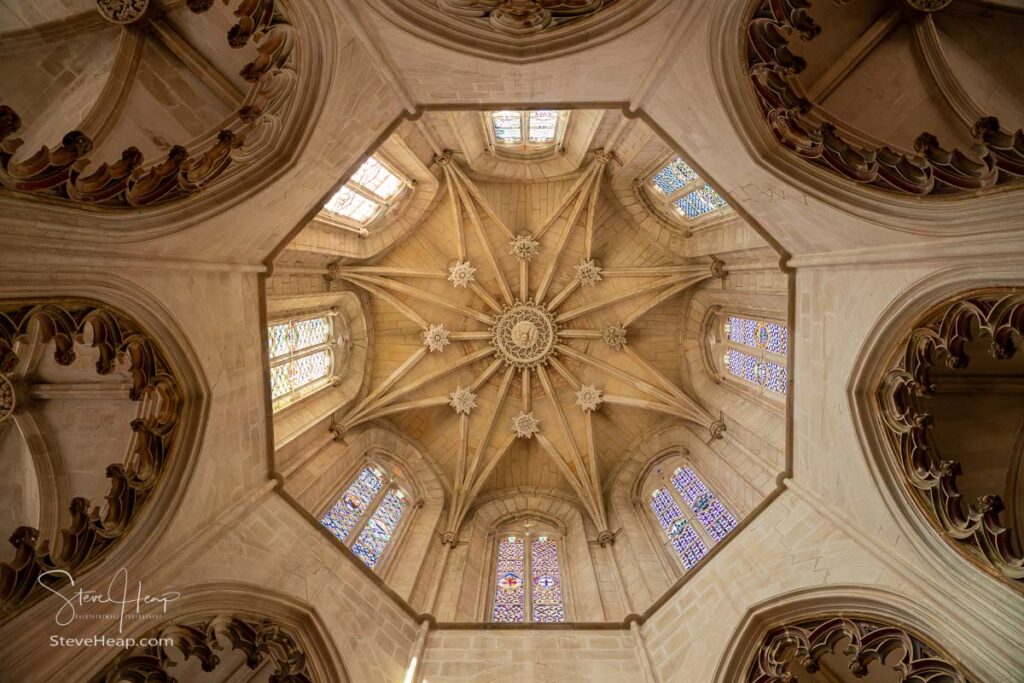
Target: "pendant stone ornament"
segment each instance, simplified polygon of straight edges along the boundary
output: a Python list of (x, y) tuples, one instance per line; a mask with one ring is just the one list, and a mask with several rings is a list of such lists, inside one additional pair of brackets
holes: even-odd
[(583, 385), (576, 393), (576, 403), (583, 411), (588, 413), (596, 410), (603, 402), (603, 391), (591, 385)]
[(468, 287), (469, 284), (475, 281), (475, 276), (476, 268), (472, 266), (468, 260), (464, 261), (458, 261), (449, 268), (449, 275), (448, 280), (456, 287)]
[(507, 307), (499, 314), (493, 327), (491, 343), (499, 357), (509, 366), (521, 369), (534, 367), (546, 363), (554, 351), (554, 347), (558, 340), (557, 327), (552, 313), (530, 301), (524, 302), (517, 301), (511, 307)]
[(581, 285), (586, 286), (594, 286), (602, 280), (601, 273), (603, 269), (592, 260), (584, 260), (574, 267), (576, 278)]
[(459, 415), (469, 415), (473, 409), (477, 406), (477, 395), (466, 387), (457, 387), (454, 391), (449, 394), (449, 404)]
[(120, 25), (132, 24), (142, 18), (149, 6), (149, 0), (96, 0), (96, 8), (104, 18), (113, 23)]
[(621, 322), (603, 327), (601, 331), (602, 340), (611, 348), (615, 350), (622, 350), (627, 344), (627, 331), (625, 326)]
[(519, 260), (528, 262), (538, 253), (539, 247), (539, 243), (529, 233), (523, 232), (517, 235), (511, 240), (510, 249), (510, 253)]
[(423, 335), (424, 344), (427, 346), (430, 352), (441, 351), (450, 343), (449, 337), (450, 333), (443, 324), (431, 324)]
[(520, 412), (517, 416), (513, 418), (512, 427), (513, 433), (519, 438), (530, 439), (539, 432), (539, 420), (532, 411), (528, 413)]

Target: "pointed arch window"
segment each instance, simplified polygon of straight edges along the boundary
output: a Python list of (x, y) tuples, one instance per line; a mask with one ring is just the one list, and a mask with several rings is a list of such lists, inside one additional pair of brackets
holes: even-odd
[(273, 322), (267, 327), (269, 354), (272, 407), (276, 411), (332, 383), (338, 341), (333, 311), (323, 311), (318, 313)]
[(678, 559), (686, 570), (692, 569), (707, 553), (709, 548), (723, 540), (737, 525), (736, 519), (722, 502), (688, 465), (681, 465), (668, 473), (661, 467), (655, 468), (647, 482), (651, 489), (648, 506), (663, 535), (663, 542)]
[(366, 160), (339, 191), (324, 205), (324, 211), (343, 227), (349, 227), (365, 233), (365, 228), (378, 219), (397, 203), (410, 183), (389, 164), (378, 156), (372, 156)]
[(719, 353), (720, 371), (723, 376), (748, 388), (775, 398), (784, 398), (788, 390), (788, 328), (784, 323), (727, 313), (719, 315), (716, 349)]
[(492, 151), (513, 156), (533, 157), (561, 148), (569, 117), (569, 111), (545, 110), (511, 111), (504, 110), (491, 112), (485, 120), (487, 135)]
[(684, 222), (688, 225), (728, 210), (728, 206), (724, 198), (694, 171), (682, 158), (677, 156), (660, 165), (646, 183), (647, 195), (654, 204), (664, 213)]
[(505, 529), (498, 537), (496, 548), (495, 581), (491, 615), (494, 622), (511, 623), (560, 623), (566, 620), (560, 538), (552, 531), (542, 527), (538, 530), (531, 522), (521, 527)]
[(379, 569), (407, 518), (410, 505), (408, 493), (386, 469), (369, 462), (359, 472), (343, 493), (321, 519), (321, 524), (340, 540), (371, 569)]

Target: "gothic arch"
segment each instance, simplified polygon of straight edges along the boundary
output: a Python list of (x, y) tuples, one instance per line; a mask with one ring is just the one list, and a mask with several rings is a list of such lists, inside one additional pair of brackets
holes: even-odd
[[(130, 509), (124, 508), (117, 511), (122, 526), (112, 542), (100, 545), (99, 553), (83, 555), (80, 549), (69, 569), (76, 570), (76, 577), (102, 573), (112, 567), (131, 566), (150, 551), (166, 531), (176, 513), (190, 482), (204, 435), (209, 409), (209, 389), (198, 358), (188, 339), (165, 308), (136, 284), (115, 276), (100, 278), (92, 276), (56, 276), (56, 281), (21, 277), (20, 281), (0, 282), (0, 300), (42, 304), (68, 302), (94, 309), (101, 315), (127, 320), (155, 348), (173, 381), (177, 399), (177, 415), (174, 421), (174, 438), (169, 451), (163, 451), (162, 441), (153, 445), (157, 457), (163, 462), (154, 480), (155, 492), (137, 503), (134, 495), (116, 488), (110, 490), (116, 505), (124, 504), (117, 493), (128, 495)], [(86, 522), (89, 512), (82, 499), (60, 501), (62, 505), (72, 503), (73, 516), (77, 525), (71, 539), (93, 527)], [(36, 543), (31, 533), (16, 534), (21, 563), (36, 555)], [(13, 609), (38, 610), (41, 605), (33, 604), (39, 596), (37, 586), (21, 595)], [(30, 570), (33, 564), (20, 564), (17, 577)], [(153, 374), (151, 367), (140, 371), (139, 378)], [(108, 475), (119, 467), (116, 463), (108, 468)], [(53, 542), (53, 537), (38, 540)], [(120, 479), (112, 478), (115, 487)], [(62, 515), (61, 526), (67, 523)]]
[[(945, 310), (968, 293), (996, 289), (1008, 292), (1020, 284), (1020, 273), (1008, 268), (991, 268), (987, 273), (961, 268), (949, 269), (930, 274), (927, 279), (911, 283), (885, 310), (867, 337), (852, 368), (847, 391), (851, 404), (854, 422), (870, 472), (889, 511), (914, 545), (935, 560), (934, 564), (948, 571), (967, 592), (991, 594), (995, 604), (1004, 604), (993, 597), (1006, 594), (1000, 588), (1021, 590), (1020, 580), (1002, 573), (975, 548), (970, 550), (947, 535), (936, 518), (913, 492), (893, 445), (880, 399), (886, 392), (886, 379), (907, 349), (911, 331), (927, 315)], [(971, 577), (979, 570), (997, 578), (992, 582), (978, 581)]]
[[(150, 635), (166, 635), (176, 639), (183, 635), (199, 647), (191, 655), (205, 661), (212, 652), (206, 649), (210, 641), (201, 634), (184, 632), (173, 627), (194, 624), (213, 625), (238, 634), (246, 647), (258, 653), (261, 661), (271, 660), (272, 665), (280, 661), (285, 664), (285, 671), (317, 683), (352, 681), (336, 645), (336, 639), (313, 607), (288, 595), (260, 586), (229, 582), (217, 582), (180, 587), (181, 598), (169, 604), (168, 614), (154, 624), (153, 620), (131, 620), (125, 622), (123, 637), (136, 639)], [(107, 648), (92, 648), (90, 660), (96, 671), (91, 680), (104, 680), (102, 676), (118, 670), (118, 665), (126, 665), (129, 672), (137, 670), (124, 659), (130, 655), (138, 655), (143, 648), (135, 648), (111, 659)], [(73, 668), (63, 672), (60, 678), (74, 679), (83, 668), (80, 662), (73, 662)], [(140, 663), (152, 666), (151, 659)]]
[[(714, 683), (763, 680), (749, 676), (757, 653), (775, 629), (815, 619), (863, 619), (874, 624), (892, 627), (908, 640), (924, 641), (939, 653), (939, 657), (951, 670), (961, 672), (969, 680), (977, 680), (961, 662), (985, 671), (985, 655), (977, 651), (976, 644), (963, 637), (961, 625), (947, 616), (909, 599), (903, 594), (877, 588), (852, 585), (806, 588), (778, 595), (750, 606), (735, 630), (715, 670)], [(946, 654), (947, 647), (956, 657)]]
[(754, 13), (764, 0), (748, 0), (743, 2), (717, 4), (710, 22), (709, 58), (720, 100), (746, 150), (754, 161), (765, 170), (801, 191), (831, 206), (877, 224), (908, 233), (939, 236), (974, 235), (1003, 232), (1016, 223), (1020, 191), (1019, 184), (965, 196), (955, 203), (932, 199), (922, 201), (919, 197), (894, 193), (852, 182), (821, 166), (817, 166), (782, 146), (777, 140), (765, 118), (752, 85), (747, 55), (748, 26)]

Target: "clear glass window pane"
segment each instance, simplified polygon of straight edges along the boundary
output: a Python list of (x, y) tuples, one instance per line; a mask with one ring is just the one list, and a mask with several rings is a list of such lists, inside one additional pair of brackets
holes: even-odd
[(694, 218), (725, 206), (726, 202), (710, 185), (705, 185), (700, 188), (681, 197), (673, 202), (677, 210), (690, 218)]
[(529, 116), (529, 143), (548, 143), (553, 141), (555, 137), (558, 118), (558, 112), (551, 110), (537, 110), (531, 112)]
[(346, 541), (348, 536), (364, 515), (370, 503), (383, 484), (381, 473), (373, 468), (368, 466), (362, 470), (355, 480), (321, 520), (321, 524), (342, 541)]
[(294, 320), (275, 324), (268, 327), (269, 350), (270, 358), (274, 359), (284, 355), (322, 344), (327, 343), (330, 337), (331, 328), (330, 321), (327, 316), (300, 320)]
[(286, 361), (278, 365), (271, 367), (271, 379), (272, 399), (276, 399), (325, 377), (329, 374), (331, 365), (331, 357), (329, 351), (323, 350), (302, 357)]
[(540, 536), (531, 541), (532, 608), (533, 621), (539, 623), (559, 623), (565, 620), (558, 553), (556, 543), (548, 537)]
[(523, 538), (516, 536), (506, 536), (501, 539), (498, 546), (497, 572), (493, 614), (493, 622), (522, 623), (525, 618), (525, 591), (524, 587), (525, 567), (525, 548)]
[(404, 495), (400, 490), (392, 488), (385, 495), (383, 500), (360, 533), (358, 538), (352, 547), (352, 551), (370, 568), (375, 568), (383, 553), (395, 532), (407, 507), (407, 501)]
[(360, 195), (348, 187), (342, 187), (325, 206), (326, 210), (337, 215), (347, 217), (358, 223), (364, 223), (373, 217), (380, 208), (379, 204)]
[(515, 111), (499, 111), (492, 113), (492, 121), (495, 138), (497, 142), (504, 144), (522, 143), (521, 117), (520, 113)]
[(695, 171), (679, 157), (677, 157), (652, 177), (652, 182), (655, 188), (664, 195), (669, 195), (679, 190), (689, 183), (695, 181), (698, 177)]
[(388, 199), (395, 195), (402, 187), (402, 180), (393, 174), (374, 157), (370, 157), (353, 176), (351, 181), (370, 191), (383, 199)]

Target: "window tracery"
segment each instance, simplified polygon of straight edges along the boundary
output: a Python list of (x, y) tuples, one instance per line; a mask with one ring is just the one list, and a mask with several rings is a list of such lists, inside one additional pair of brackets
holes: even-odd
[(651, 492), (646, 504), (664, 535), (663, 542), (679, 560), (687, 571), (703, 558), (711, 547), (720, 542), (737, 526), (737, 520), (715, 493), (705, 484), (690, 466), (683, 464), (669, 470), (667, 466), (658, 466), (648, 476), (644, 486)]
[(560, 149), (565, 135), (569, 112), (553, 110), (538, 110), (516, 111), (503, 110), (491, 112), (485, 119), (485, 126), (492, 151), (513, 156), (530, 157)]
[(712, 216), (716, 216), (729, 209), (725, 199), (703, 179), (681, 157), (677, 156), (659, 166), (644, 185), (647, 197), (664, 213), (673, 216), (689, 225)]
[(528, 520), (523, 524), (504, 529), (498, 534), (494, 575), (495, 581), (491, 617), (494, 622), (511, 623), (561, 623), (566, 621), (562, 566), (560, 562), (562, 544), (557, 534), (546, 526)]
[(403, 524), (407, 521), (410, 501), (408, 492), (398, 479), (397, 472), (368, 461), (360, 470), (343, 493), (321, 518), (321, 524), (344, 544), (371, 569), (379, 570)]
[(718, 312), (711, 337), (712, 356), (721, 376), (763, 395), (776, 399), (784, 399), (788, 390), (788, 327), (780, 322), (728, 313)]
[(270, 362), (271, 397), (274, 412), (330, 384), (333, 380), (336, 347), (338, 343), (333, 310), (276, 322), (268, 326), (268, 343)]
[(370, 156), (347, 182), (324, 206), (324, 211), (343, 226), (359, 230), (363, 235), (368, 226), (389, 211), (400, 200), (409, 184), (396, 170), (376, 156)]

